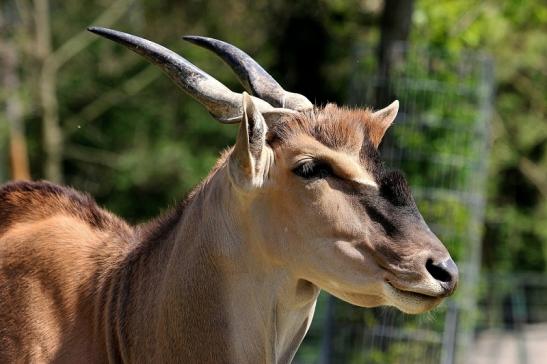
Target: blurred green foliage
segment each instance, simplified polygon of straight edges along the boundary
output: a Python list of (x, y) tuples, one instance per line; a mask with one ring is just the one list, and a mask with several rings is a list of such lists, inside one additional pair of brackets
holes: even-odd
[[(157, 70), (124, 48), (89, 34), (92, 42), (59, 70), (57, 93), (61, 125), (64, 133), (64, 166), (66, 183), (89, 192), (108, 208), (135, 221), (148, 218), (181, 197), (206, 174), (221, 150), (233, 142), (236, 128), (215, 123), (200, 106), (178, 90)], [(420, 0), (415, 3), (410, 46), (441, 50), (445, 57), (457, 57), (463, 51), (474, 50), (489, 53), (495, 60), (497, 88), (493, 121), (492, 156), (490, 162), (489, 198), (484, 257), (488, 268), (544, 270), (547, 247), (547, 228), (538, 222), (547, 219), (546, 189), (547, 160), (546, 156), (547, 130), (545, 119), (545, 70), (547, 9), (540, 0), (518, 1), (448, 1)], [(378, 38), (377, 24), (383, 1), (362, 2), (357, 0), (247, 1), (194, 0), (182, 3), (176, 1), (118, 0), (114, 2), (95, 0), (83, 5), (76, 1), (50, 1), (53, 51), (59, 49), (111, 7), (121, 6), (124, 14), (113, 27), (147, 37), (176, 50), (235, 90), (242, 90), (228, 69), (212, 55), (180, 40), (181, 34), (205, 34), (232, 42), (253, 55), (288, 89), (304, 92), (319, 104), (329, 101), (343, 102), (348, 96), (348, 82), (355, 77), (351, 48), (357, 44), (374, 45)], [(32, 1), (9, 0), (2, 3), (3, 18), (10, 26), (4, 36), (15, 39), (20, 55), (19, 73), (24, 85), (19, 91), (25, 104), (25, 117), (33, 177), (37, 179), (44, 177), (39, 103), (36, 88), (40, 81), (36, 62), (31, 51), (36, 30), (27, 20), (33, 15)], [(404, 137), (397, 138), (404, 148), (436, 153), (437, 159), (448, 157), (466, 135), (457, 131), (473, 120), (475, 112), (460, 101), (457, 108), (446, 107), (452, 101), (438, 92), (412, 94), (411, 85), (400, 84), (409, 99), (418, 99), (423, 111), (422, 118), (433, 125), (447, 119), (458, 121), (455, 131), (447, 128), (432, 140), (419, 130), (404, 130)], [(426, 65), (417, 52), (403, 67), (416, 80), (434, 71), (443, 82), (453, 81), (476, 87), (448, 62)], [(422, 175), (409, 172), (413, 184), (422, 186)]]
[[(103, 39), (95, 39), (59, 69), (57, 91), (60, 121), (64, 136), (64, 176), (66, 183), (89, 192), (108, 208), (136, 222), (150, 217), (181, 197), (206, 174), (221, 150), (233, 142), (234, 128), (217, 124), (190, 98), (178, 92), (166, 78), (131, 52)], [(489, 196), (483, 253), (485, 265), (491, 269), (518, 270), (544, 270), (547, 252), (547, 226), (538, 222), (547, 220), (547, 175), (545, 103), (545, 70), (547, 9), (540, 0), (518, 1), (448, 1), (420, 0), (415, 3), (410, 45), (458, 55), (462, 50), (480, 50), (494, 56), (497, 88), (492, 126), (492, 156), (490, 160)], [(349, 97), (347, 85), (353, 76), (351, 47), (362, 42), (374, 45), (378, 38), (377, 23), (383, 2), (318, 0), (290, 1), (240, 1), (200, 0), (184, 2), (140, 0), (118, 0), (114, 3), (97, 0), (84, 4), (74, 1), (50, 1), (50, 15), (53, 51), (57, 50), (112, 6), (125, 6), (123, 16), (112, 27), (146, 36), (179, 52), (235, 90), (241, 90), (228, 70), (215, 57), (180, 40), (181, 34), (204, 34), (230, 41), (251, 53), (288, 89), (303, 92), (319, 104), (329, 101), (342, 102)], [(36, 30), (29, 22), (33, 13), (32, 1), (9, 0), (2, 3), (2, 14), (10, 26), (3, 36), (15, 39), (20, 55), (19, 73), (23, 82), (20, 94), (25, 106), (25, 119), (33, 178), (42, 179), (44, 158), (37, 87), (40, 82), (38, 64), (31, 50)], [(433, 123), (449, 118), (460, 121), (472, 118), (465, 107), (450, 109), (438, 104), (433, 93), (415, 95), (428, 110), (428, 118)], [(418, 129), (398, 139), (415, 149), (428, 144)], [(419, 77), (424, 68), (414, 59), (413, 77)], [(458, 71), (436, 70), (458, 82)], [(448, 130), (447, 139), (456, 143), (460, 134)], [(441, 135), (437, 140), (442, 151), (446, 139)], [(420, 175), (410, 176), (419, 185)], [(8, 172), (4, 167), (1, 172), (5, 179)]]
[(439, 47), (449, 51), (478, 50), (492, 55), (495, 61), (496, 90), (492, 121), (491, 156), (489, 162), (488, 197), (487, 212), (483, 245), (483, 262), (486, 269), (507, 271), (545, 271), (547, 258), (547, 230), (541, 222), (547, 220), (547, 123), (546, 119), (547, 75), (545, 68), (547, 61), (547, 6), (540, 0), (521, 1), (517, 0), (501, 1), (443, 1), (423, 0), (418, 2), (414, 17), (413, 43)]
[[(474, 58), (464, 59), (468, 52), (483, 52), (494, 58), (496, 91), (493, 100), (486, 213), (483, 243), (483, 264), (486, 269), (506, 271), (545, 271), (547, 267), (547, 145), (546, 100), (547, 8), (542, 0), (481, 0), (415, 1), (409, 47), (443, 55), (444, 62), (430, 62), (418, 52), (410, 52), (405, 64), (394, 64), (394, 72), (406, 72), (410, 80), (400, 77), (393, 94), (404, 93), (406, 107), (419, 105), (421, 128), (394, 128), (388, 133), (401, 150), (412, 150), (418, 157), (401, 165), (413, 186), (426, 186), (433, 180), (456, 191), (468, 187), (474, 168), (469, 162), (485, 158), (459, 146), (469, 144), (478, 109), (474, 96), (481, 86), (480, 74), (472, 74)], [(218, 124), (195, 102), (178, 90), (162, 73), (131, 52), (107, 40), (88, 34), (92, 41), (58, 70), (56, 93), (63, 139), (64, 182), (93, 195), (103, 206), (135, 223), (156, 215), (179, 200), (206, 175), (221, 151), (233, 143), (236, 127)], [(185, 43), (179, 37), (184, 34), (206, 35), (229, 41), (251, 54), (287, 89), (305, 94), (318, 104), (354, 100), (350, 84), (375, 65), (375, 51), (360, 59), (356, 67), (354, 48), (365, 43), (373, 50), (379, 41), (379, 22), (383, 1), (341, 0), (254, 0), (195, 0), (182, 2), (171, 0), (95, 0), (86, 2), (50, 0), (50, 14), (53, 52), (60, 49), (89, 25), (102, 25), (96, 18), (115, 5), (124, 13), (111, 27), (148, 38), (178, 52), (234, 90), (242, 90), (226, 66), (208, 52)], [(39, 98), (40, 64), (34, 51), (37, 30), (33, 23), (34, 10), (32, 0), (5, 0), (0, 3), (0, 18), (6, 25), (0, 40), (13, 40), (21, 60), (17, 70), (22, 82), (21, 90), (1, 90), (0, 102), (12, 91), (22, 99), (32, 178), (44, 178), (44, 151)], [(450, 225), (452, 233), (466, 230), (474, 208), (446, 191), (417, 189), (420, 208), (432, 226)], [(347, 362), (393, 363), (405, 354), (407, 360), (430, 350), (426, 344), (413, 346), (413, 351), (392, 344), (389, 350), (357, 351)], [(7, 130), (3, 110), (0, 114), (0, 180), (8, 179)], [(465, 257), (462, 234), (443, 233), (445, 243), (457, 257)], [(432, 84), (429, 92), (413, 88), (412, 80), (427, 79), (433, 72), (440, 84)], [(343, 322), (365, 322), (371, 328), (378, 317), (361, 309), (363, 317), (339, 318)], [(316, 358), (317, 350), (303, 346), (299, 357)], [(467, 92), (460, 94), (438, 88), (448, 84)], [(313, 329), (309, 338), (315, 348), (320, 342)], [(468, 63), (469, 69), (451, 67)], [(443, 321), (432, 319), (429, 325), (434, 326)], [(319, 310), (316, 322), (322, 322)]]
[[(236, 127), (219, 125), (195, 102), (177, 89), (156, 69), (131, 52), (113, 43), (89, 34), (94, 41), (63, 66), (58, 74), (59, 117), (64, 136), (64, 182), (91, 194), (105, 207), (135, 222), (151, 217), (183, 197), (187, 191), (206, 175), (221, 151), (233, 143)], [(243, 90), (228, 69), (210, 53), (183, 42), (180, 38), (182, 34), (204, 34), (229, 41), (248, 51), (288, 88), (295, 90), (308, 90), (310, 98), (322, 102), (333, 96), (341, 100), (346, 87), (345, 82), (332, 82), (338, 78), (336, 72), (328, 72), (321, 67), (344, 70), (340, 64), (348, 63), (347, 50), (352, 41), (351, 34), (358, 34), (358, 19), (367, 17), (367, 12), (353, 12), (359, 2), (315, 1), (292, 2), (244, 1), (225, 2), (217, 0), (181, 2), (171, 1), (138, 1), (118, 0), (114, 2), (95, 1), (84, 4), (73, 1), (50, 1), (50, 17), (54, 50), (59, 49), (111, 7), (121, 4), (126, 7), (125, 14), (113, 27), (149, 38), (180, 53), (234, 90)], [(44, 178), (44, 160), (37, 89), (32, 86), (41, 82), (32, 55), (22, 52), (21, 74), (25, 82), (27, 135), (29, 143), (32, 176), (36, 179)], [(4, 13), (15, 16), (14, 25), (24, 25), (24, 18), (32, 14), (31, 2), (10, 1), (4, 4)], [(12, 33), (18, 41), (30, 43), (36, 29), (32, 25)], [(299, 73), (302, 66), (309, 68), (304, 75)], [(307, 51), (305, 60), (295, 56)], [(301, 82), (302, 77), (308, 77), (312, 82)]]

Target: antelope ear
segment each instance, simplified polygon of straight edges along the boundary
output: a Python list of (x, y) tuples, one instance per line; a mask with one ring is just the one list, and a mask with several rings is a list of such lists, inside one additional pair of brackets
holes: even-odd
[(369, 131), (371, 140), (374, 146), (377, 148), (381, 142), (387, 130), (396, 118), (398, 112), (399, 106), (399, 101), (397, 100), (392, 103), (386, 107), (373, 113)]
[(232, 181), (238, 186), (244, 189), (248, 189), (261, 186), (264, 180), (266, 165), (268, 161), (268, 156), (266, 144), (266, 134), (268, 129), (264, 118), (254, 103), (251, 97), (245, 92), (243, 92), (243, 115), (234, 149), (230, 157), (229, 164), (229, 171)]

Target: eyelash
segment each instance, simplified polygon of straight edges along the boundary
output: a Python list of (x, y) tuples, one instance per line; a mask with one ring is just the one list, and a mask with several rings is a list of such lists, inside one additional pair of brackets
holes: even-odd
[(324, 162), (314, 161), (309, 161), (301, 164), (294, 168), (293, 171), (294, 174), (305, 179), (316, 179), (314, 178), (322, 179), (334, 175), (334, 174), (330, 165)]

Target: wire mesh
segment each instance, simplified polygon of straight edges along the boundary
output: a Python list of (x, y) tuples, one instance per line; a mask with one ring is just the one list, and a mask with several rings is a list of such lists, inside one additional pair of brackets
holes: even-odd
[(367, 47), (359, 47), (355, 53), (355, 66), (349, 91), (349, 104), (380, 108), (397, 98), (400, 102), (399, 114), (382, 145), (381, 152), (387, 167), (404, 170), (420, 211), (432, 229), (448, 248), (460, 267), (460, 287), (456, 296), (430, 314), (412, 317), (390, 308), (364, 309), (352, 306), (331, 297), (321, 299), (318, 309), (319, 315), (324, 317), (323, 324), (311, 327), (310, 337), (304, 344), (304, 348), (314, 342), (316, 336), (324, 335), (320, 357), (305, 356), (312, 350), (305, 349), (295, 362), (395, 364), (430, 363), (450, 364), (465, 361), (465, 349), (469, 345), (476, 313), (480, 258), (481, 228), (484, 213), (486, 166), (488, 150), (488, 123), (493, 85), (492, 61), (484, 54), (439, 52), (423, 49), (412, 49), (401, 43), (392, 49), (392, 66), (387, 73), (377, 64), (374, 55)]

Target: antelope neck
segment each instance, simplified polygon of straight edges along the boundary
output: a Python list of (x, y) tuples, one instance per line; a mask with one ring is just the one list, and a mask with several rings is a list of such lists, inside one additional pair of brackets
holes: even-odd
[[(287, 363), (291, 361), (311, 322), (319, 289), (310, 283), (296, 278), (284, 267), (271, 265), (246, 231), (241, 198), (230, 184), (227, 174), (228, 168), (222, 167), (210, 177), (192, 197), (178, 221), (167, 235), (167, 241), (157, 243), (157, 248), (147, 260), (148, 264), (136, 264), (132, 271), (143, 270), (130, 276), (135, 280), (144, 278), (144, 282), (133, 281), (129, 285), (135, 293), (123, 293), (134, 297), (145, 296), (149, 298), (139, 302), (142, 306), (129, 310), (130, 318), (139, 322), (126, 324), (128, 328), (139, 326), (138, 332), (145, 332), (160, 342), (158, 352), (162, 355), (149, 358), (165, 362), (174, 361), (182, 357), (192, 358), (192, 362), (275, 363)], [(153, 348), (146, 340), (118, 334), (118, 337), (126, 338), (125, 347), (146, 345)], [(121, 355), (131, 362), (143, 360), (131, 357), (130, 350), (121, 348)], [(149, 264), (164, 265), (160, 272)], [(148, 291), (139, 296), (138, 289)], [(192, 342), (194, 347), (189, 347), (184, 342)]]

